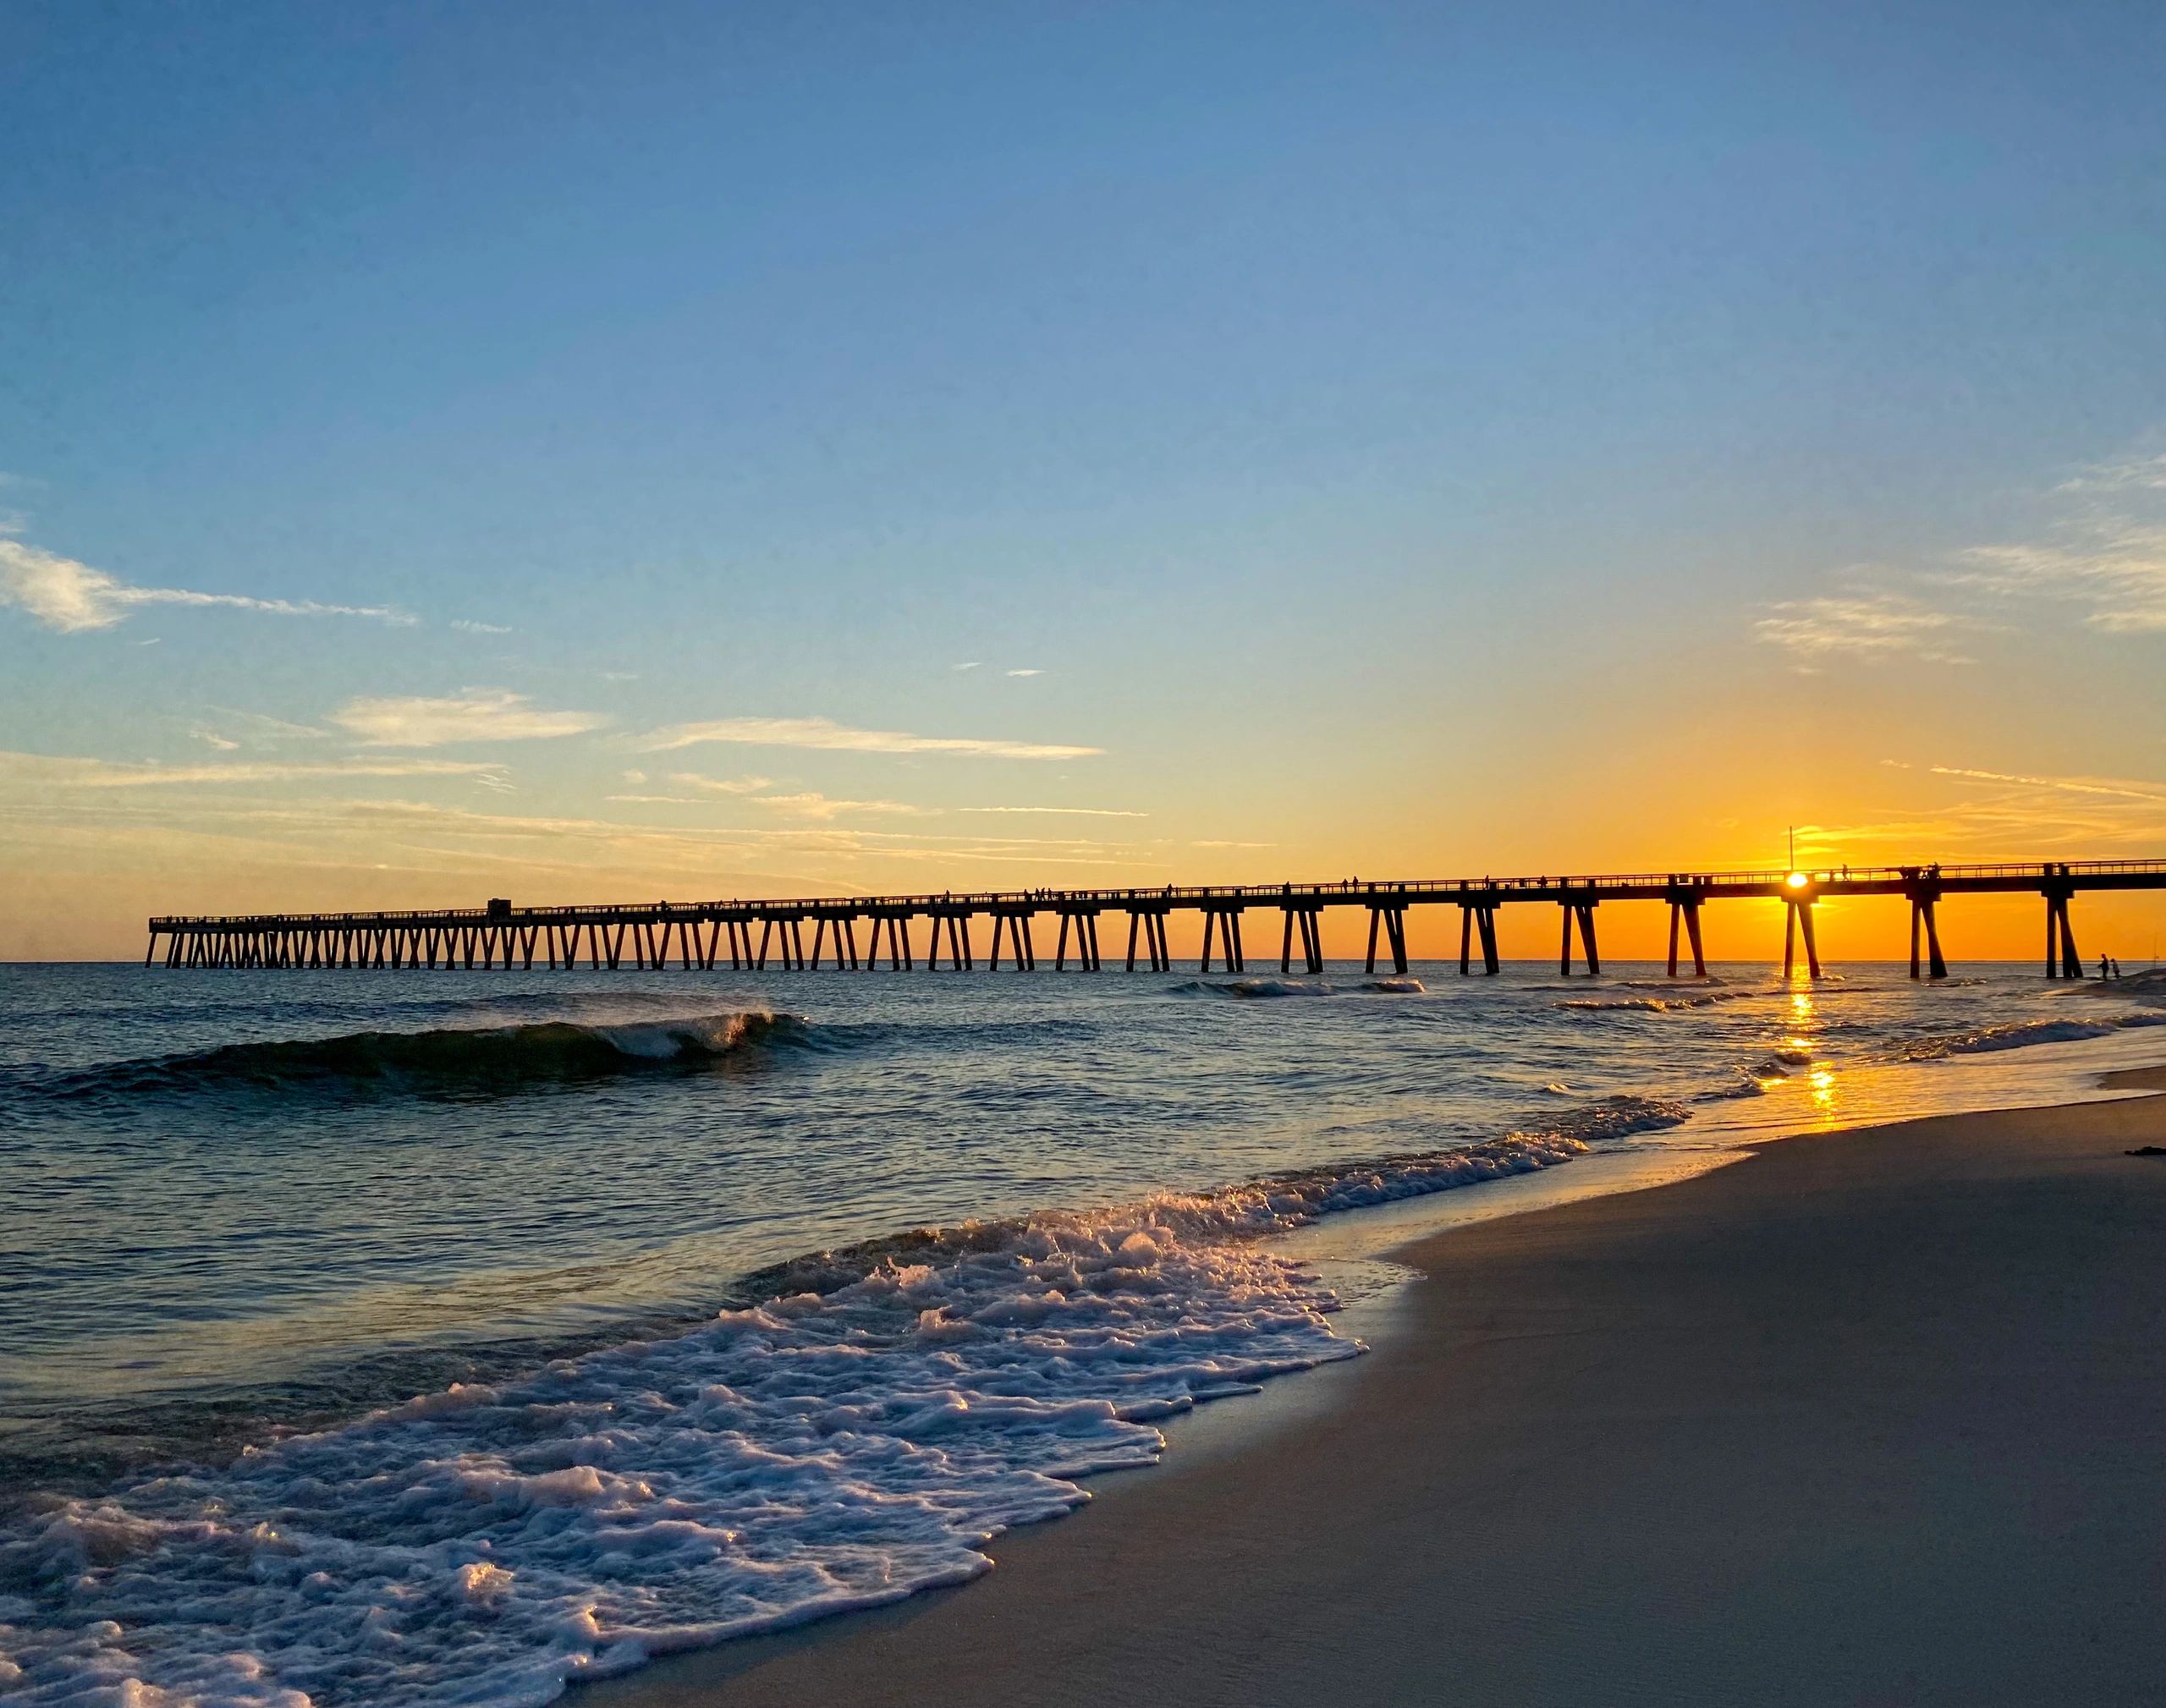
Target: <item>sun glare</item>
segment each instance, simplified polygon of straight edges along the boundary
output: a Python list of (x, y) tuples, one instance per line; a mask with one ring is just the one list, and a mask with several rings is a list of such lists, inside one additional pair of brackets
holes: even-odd
[(1789, 887), (1795, 890), (1805, 887), (1808, 882), (1807, 876), (1800, 871), (1793, 871), (1788, 876), (1786, 881)]

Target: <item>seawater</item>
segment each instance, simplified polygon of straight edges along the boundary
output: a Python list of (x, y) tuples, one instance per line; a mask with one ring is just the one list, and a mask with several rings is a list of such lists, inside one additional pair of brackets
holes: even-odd
[(1328, 1216), (1557, 1169), (1594, 1153), (1659, 1169), (1780, 1133), (2084, 1093), (2100, 1069), (2166, 1057), (2160, 982), (2050, 986), (2030, 966), (1973, 969), (1939, 986), (1857, 966), (1810, 987), (1735, 965), (1701, 984), (1637, 966), (1568, 980), (1520, 965), (1491, 980), (1421, 966), (1410, 978), (1005, 974), (178, 973), (107, 967), (0, 968), (0, 1695), (27, 1703), (531, 1704), (657, 1653), (881, 1602), (986, 1570), (988, 1538), (1086, 1499), (1079, 1478), (1156, 1458), (1161, 1423), (1199, 1403), (1361, 1350), (1331, 1324), (1350, 1281), (1284, 1236)]

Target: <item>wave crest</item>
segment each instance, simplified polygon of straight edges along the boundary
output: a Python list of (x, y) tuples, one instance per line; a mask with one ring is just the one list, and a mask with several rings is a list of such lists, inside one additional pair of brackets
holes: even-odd
[(2057, 1042), (2073, 1041), (2107, 1036), (2124, 1030), (2166, 1024), (2166, 1013), (2137, 1013), (2095, 1019), (2056, 1019), (1991, 1025), (1958, 1034), (1911, 1039), (1894, 1052), (1895, 1060), (1925, 1061)]
[(526, 1085), (571, 1082), (657, 1068), (712, 1067), (749, 1048), (803, 1040), (810, 1029), (796, 1016), (761, 1012), (728, 1013), (608, 1024), (554, 1020), (512, 1025), (354, 1033), (325, 1039), (275, 1041), (228, 1045), (202, 1052), (119, 1063), (71, 1074), (52, 1087), (59, 1096), (258, 1087), (291, 1090), (315, 1085), (343, 1089), (369, 1085), (423, 1091), (514, 1088)]

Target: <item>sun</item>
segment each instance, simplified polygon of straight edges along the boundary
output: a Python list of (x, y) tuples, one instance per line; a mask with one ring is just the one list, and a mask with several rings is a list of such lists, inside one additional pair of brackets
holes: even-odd
[(1793, 890), (1799, 890), (1806, 887), (1809, 881), (1807, 875), (1800, 871), (1794, 871), (1789, 873), (1786, 880), (1787, 886)]

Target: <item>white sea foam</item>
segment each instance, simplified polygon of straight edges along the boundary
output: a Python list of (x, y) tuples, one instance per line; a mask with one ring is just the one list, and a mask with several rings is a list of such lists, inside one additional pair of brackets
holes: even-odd
[(331, 1431), (287, 1439), (234, 1462), (49, 1506), (0, 1547), (0, 1685), (24, 1707), (102, 1703), (148, 1708), (400, 1703), (539, 1705), (574, 1679), (632, 1667), (651, 1655), (881, 1603), (987, 1570), (983, 1544), (1003, 1529), (1058, 1514), (1087, 1498), (1075, 1478), (1157, 1457), (1159, 1420), (1203, 1400), (1360, 1350), (1328, 1327), (1332, 1297), (1312, 1274), (1254, 1238), (1336, 1211), (1564, 1162), (1595, 1141), (1682, 1118), (1667, 1106), (1624, 1097), (1574, 1112), (1570, 1131), (1269, 1178), (1220, 1192), (915, 1237), (916, 1262), (867, 1247), (846, 1284), (725, 1313), (695, 1332), (560, 1362), (518, 1382), (432, 1393)]

